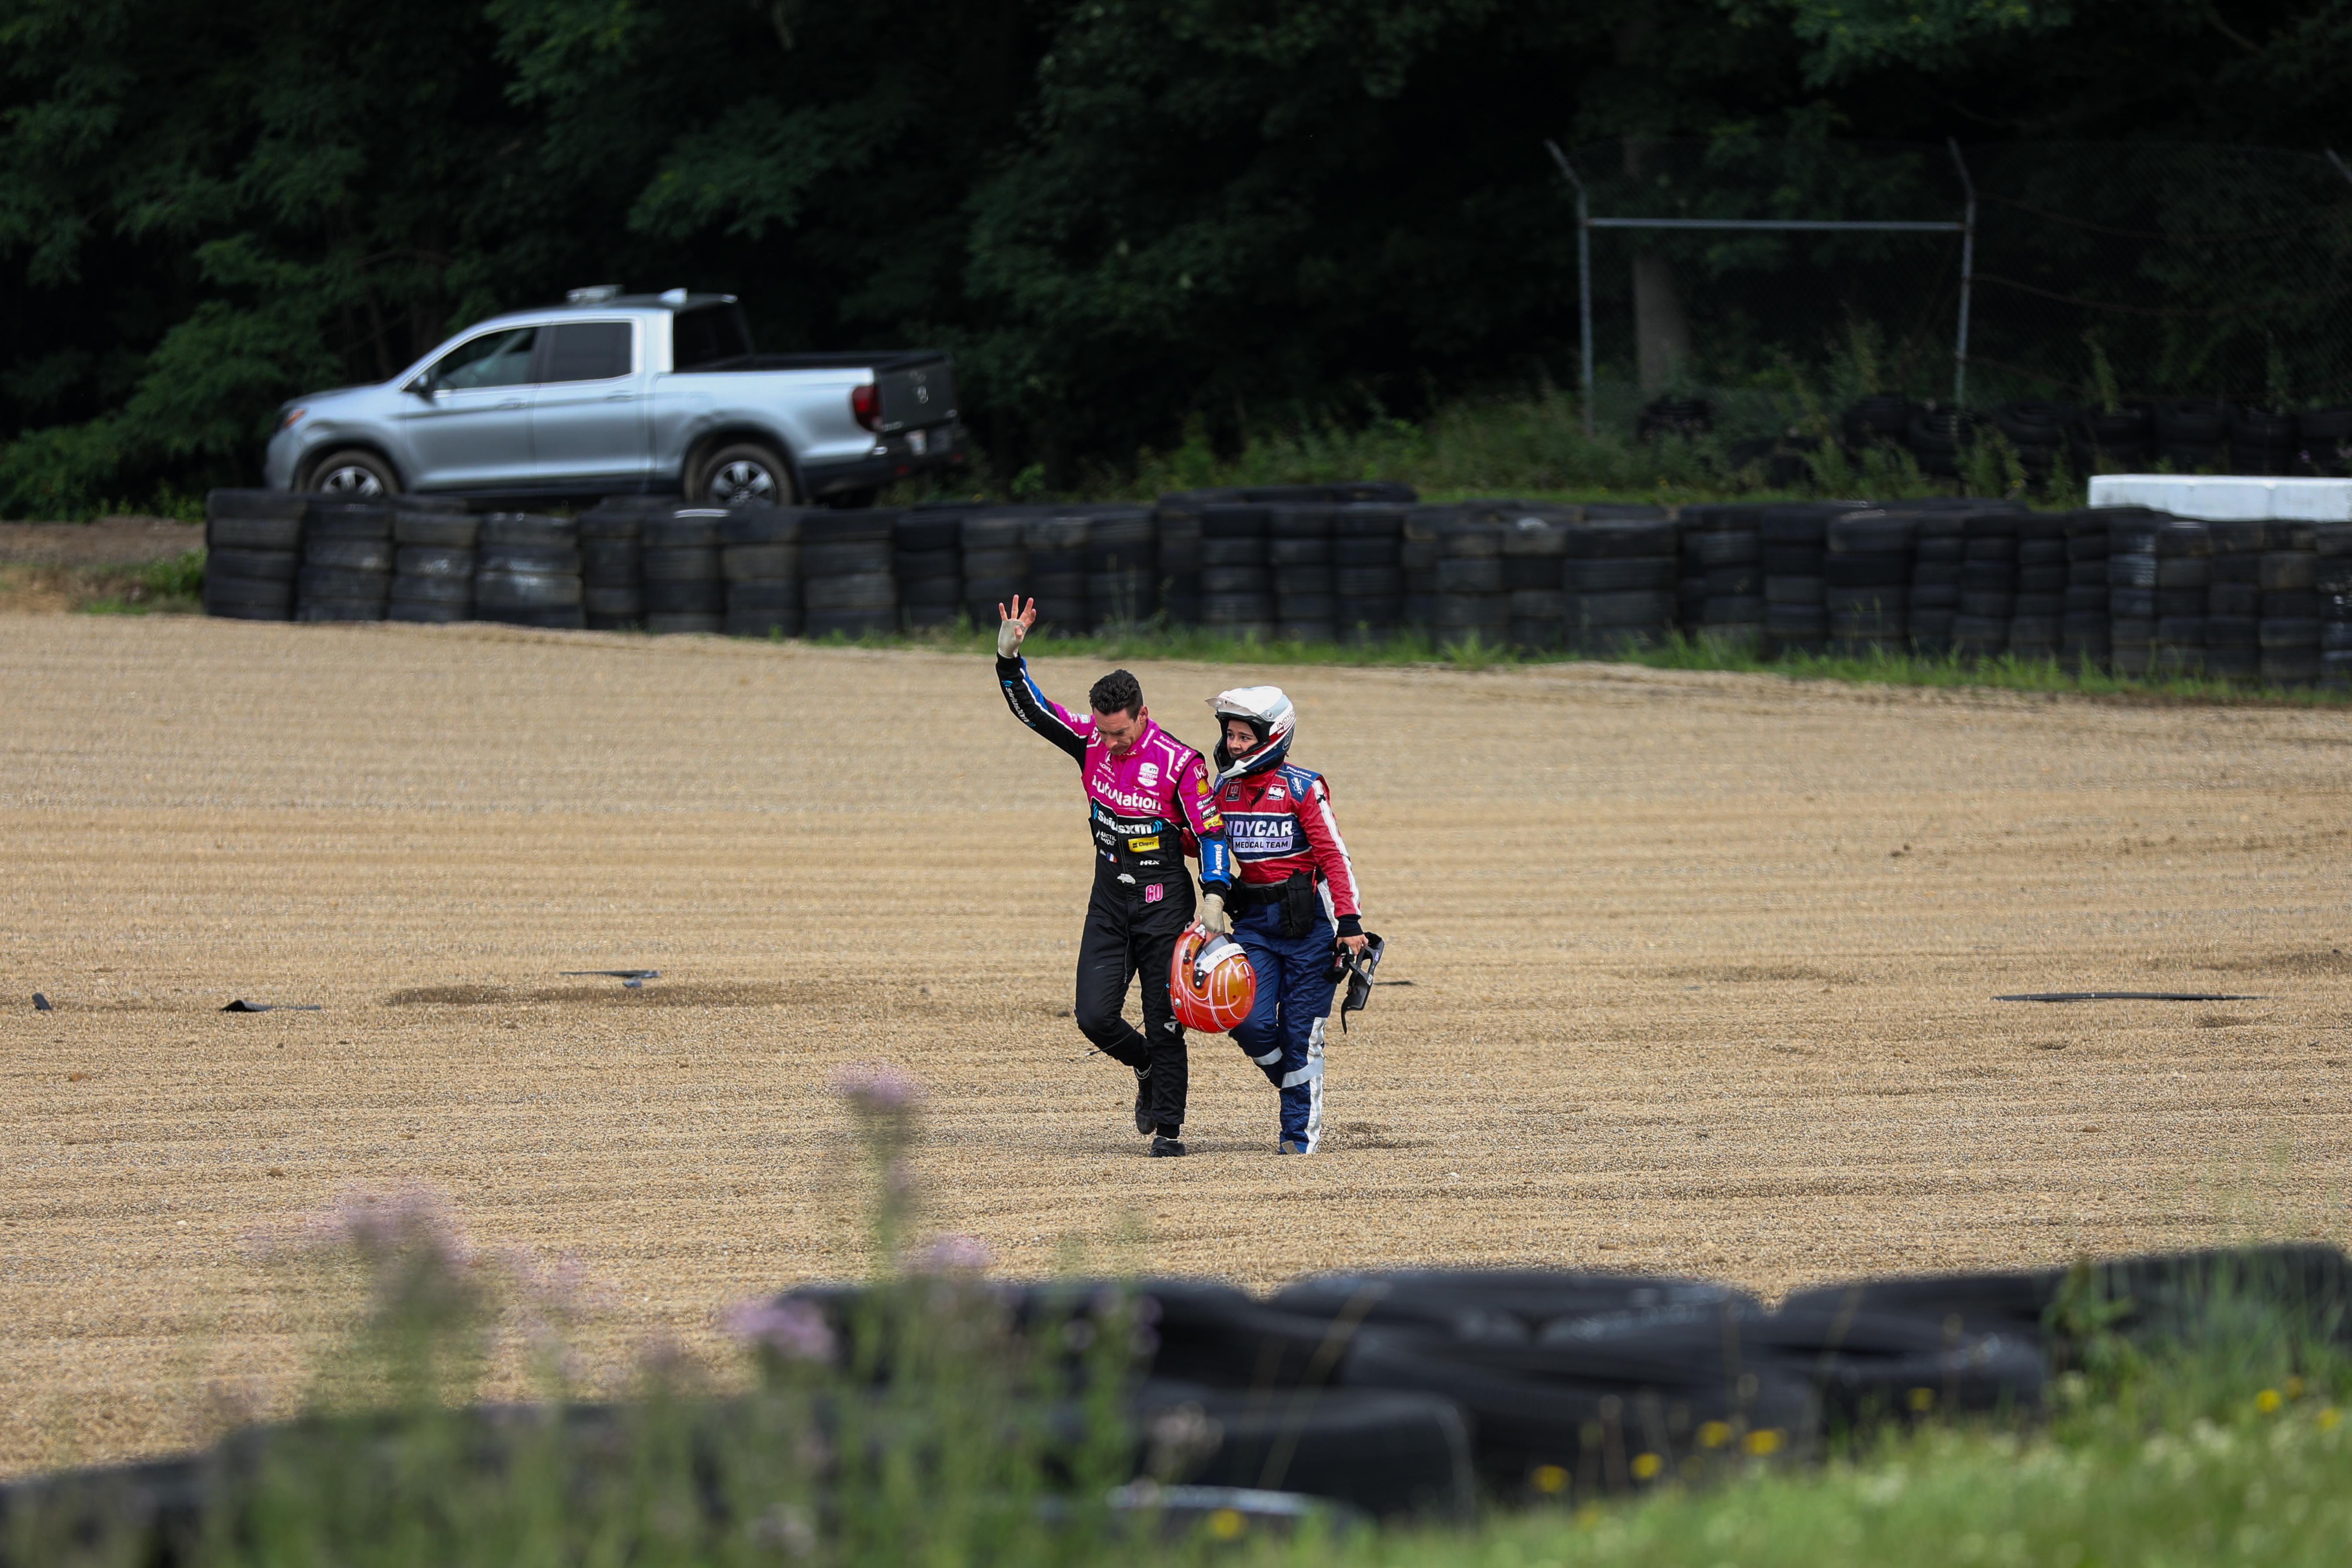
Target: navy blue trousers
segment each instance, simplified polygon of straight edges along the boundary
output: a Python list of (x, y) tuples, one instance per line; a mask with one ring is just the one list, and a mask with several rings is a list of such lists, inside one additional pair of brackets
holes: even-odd
[(1319, 920), (1301, 938), (1283, 939), (1278, 905), (1250, 910), (1234, 921), (1234, 936), (1248, 955), (1257, 984), (1252, 1012), (1232, 1037), (1279, 1091), (1280, 1139), (1315, 1152), (1322, 1133), (1324, 1030), (1335, 992), (1328, 976), (1334, 942), (1334, 927)]

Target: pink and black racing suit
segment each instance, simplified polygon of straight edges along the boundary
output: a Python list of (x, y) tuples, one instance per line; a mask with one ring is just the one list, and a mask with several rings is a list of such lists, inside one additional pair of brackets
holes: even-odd
[[(1202, 887), (1223, 894), (1233, 885), (1232, 863), (1204, 758), (1149, 721), (1126, 753), (1115, 757), (1097, 734), (1093, 714), (1073, 714), (1042, 694), (1020, 657), (997, 659), (999, 683), (1013, 715), (1070, 756), (1080, 765), (1096, 851), (1096, 875), (1079, 951), (1074, 1011), (1079, 1029), (1103, 1053), (1150, 1077), (1151, 1110), (1160, 1134), (1173, 1139), (1181, 1132), (1189, 1087), (1185, 1039), (1168, 994), (1167, 973), (1177, 939), (1195, 917), (1196, 900), (1185, 857), (1197, 857)], [(1129, 985), (1141, 973), (1144, 1032), (1127, 1023), (1121, 1012)]]

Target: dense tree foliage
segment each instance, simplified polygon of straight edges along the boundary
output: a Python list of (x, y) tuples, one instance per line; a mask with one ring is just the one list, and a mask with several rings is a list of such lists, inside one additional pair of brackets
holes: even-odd
[(765, 348), (935, 343), (958, 353), (979, 436), (1001, 468), (1117, 456), (1199, 420), (1220, 431), (1280, 410), (1377, 405), (1409, 412), (1461, 387), (1567, 375), (1573, 346), (1573, 223), (1541, 143), (1797, 131), (1882, 138), (2213, 140), (2312, 149), (2345, 142), (2352, 5), (2335, 0), (916, 0), (855, 7), (762, 0), (415, 0), (395, 6), (288, 0), (0, 0), (0, 491), (10, 510), (252, 474), (273, 405), (300, 389), (390, 375), (469, 319), (590, 281), (726, 289), (743, 295)]

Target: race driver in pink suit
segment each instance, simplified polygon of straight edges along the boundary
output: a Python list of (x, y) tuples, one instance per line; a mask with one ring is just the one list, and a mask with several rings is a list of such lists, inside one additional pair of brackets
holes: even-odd
[[(1167, 979), (1176, 942), (1195, 918), (1195, 899), (1185, 857), (1197, 857), (1203, 895), (1199, 918), (1213, 930), (1224, 931), (1223, 898), (1233, 883), (1232, 866), (1203, 757), (1160, 729), (1149, 716), (1137, 678), (1122, 668), (1102, 677), (1089, 691), (1089, 712), (1076, 716), (1044, 696), (1031, 677), (1019, 649), (1038, 612), (1015, 596), (1009, 612), (1002, 605), (996, 674), (1013, 716), (1066, 752), (1081, 767), (1096, 850), (1096, 874), (1078, 954), (1074, 1016), (1081, 1031), (1100, 1051), (1131, 1068), (1138, 1079), (1133, 1121), (1155, 1156), (1181, 1155), (1189, 1072), (1185, 1036), (1171, 1002)], [(1128, 988), (1141, 974), (1143, 1032), (1121, 1016)]]

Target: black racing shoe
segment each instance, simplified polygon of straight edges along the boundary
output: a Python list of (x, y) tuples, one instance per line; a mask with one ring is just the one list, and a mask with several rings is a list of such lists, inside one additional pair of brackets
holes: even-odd
[(1186, 1145), (1180, 1139), (1160, 1135), (1154, 1137), (1150, 1152), (1154, 1157), (1184, 1156), (1187, 1152)]
[(1151, 1069), (1148, 1067), (1136, 1070), (1138, 1086), (1134, 1106), (1134, 1121), (1139, 1135), (1150, 1136), (1155, 1131), (1156, 1120), (1151, 1108)]

